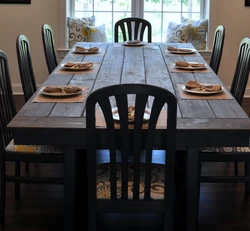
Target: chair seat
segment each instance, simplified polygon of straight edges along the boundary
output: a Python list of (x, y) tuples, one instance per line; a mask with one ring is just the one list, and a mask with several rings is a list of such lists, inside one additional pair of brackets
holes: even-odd
[(14, 140), (13, 138), (6, 148), (6, 151), (9, 152), (17, 152), (29, 154), (62, 154), (63, 152), (63, 148), (62, 146), (58, 146), (40, 145), (16, 145), (14, 144)]
[[(99, 164), (97, 167), (97, 198), (100, 199), (110, 199), (110, 180), (109, 182), (110, 176), (110, 164)], [(164, 165), (158, 164), (152, 164), (152, 168), (153, 170), (151, 175), (152, 179), (151, 188), (151, 199), (156, 200), (163, 200), (164, 198)], [(129, 185), (128, 190), (128, 198), (132, 200), (133, 194), (133, 185), (132, 181), (133, 175), (133, 166), (135, 166), (131, 163), (128, 167), (128, 172), (129, 176), (128, 177), (129, 180), (128, 185)], [(145, 173), (145, 168), (144, 164), (141, 164), (141, 169), (140, 174), (141, 178), (140, 181), (140, 199), (144, 199)], [(121, 165), (117, 165), (117, 197), (121, 199)]]
[(224, 153), (237, 152), (241, 153), (242, 152), (250, 152), (250, 148), (248, 147), (203, 147), (198, 151), (203, 152), (211, 152)]

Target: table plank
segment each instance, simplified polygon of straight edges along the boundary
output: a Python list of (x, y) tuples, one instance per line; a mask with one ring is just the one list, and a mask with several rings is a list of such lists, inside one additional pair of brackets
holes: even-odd
[[(177, 133), (176, 143), (177, 147), (187, 147), (188, 151), (187, 164), (187, 204), (191, 202), (197, 192), (195, 186), (198, 173), (192, 168), (198, 159), (198, 146), (249, 146), (250, 120), (235, 99), (213, 100), (181, 99), (176, 84), (183, 84), (190, 80), (195, 80), (202, 83), (218, 83), (224, 85), (214, 71), (190, 73), (182, 72), (170, 72), (171, 64), (179, 60), (205, 62), (199, 54), (184, 56), (171, 56), (166, 54), (167, 43), (155, 43), (151, 46), (127, 47), (111, 43), (78, 43), (83, 46), (99, 46), (102, 51), (97, 55), (85, 55), (73, 54), (71, 49), (55, 70), (42, 85), (66, 85), (89, 86), (88, 94), (102, 87), (123, 83), (143, 83), (155, 85), (168, 89), (177, 96), (178, 104)], [(70, 209), (74, 203), (74, 198), (69, 198), (71, 193), (73, 178), (70, 163), (74, 163), (74, 155), (71, 156), (72, 146), (86, 148), (86, 133), (85, 102), (81, 103), (31, 103), (33, 97), (24, 106), (13, 120), (7, 125), (7, 130), (12, 132), (16, 144), (49, 144), (66, 146), (68, 160), (66, 164), (65, 197), (67, 201)], [(62, 73), (58, 71), (62, 62), (85, 61), (98, 63), (98, 70), (93, 73)], [(188, 218), (187, 231), (196, 231), (196, 212), (197, 204), (193, 204), (186, 214)], [(157, 129), (155, 143), (155, 148), (162, 148), (165, 143), (165, 129)], [(107, 142), (106, 129), (99, 129), (100, 148), (105, 148)], [(190, 44), (175, 44), (177, 47), (194, 47)], [(73, 227), (72, 219), (64, 224)], [(71, 211), (72, 216), (75, 211)]]

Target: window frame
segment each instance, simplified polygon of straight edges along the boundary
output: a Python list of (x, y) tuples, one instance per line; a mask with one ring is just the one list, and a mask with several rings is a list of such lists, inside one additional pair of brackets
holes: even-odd
[[(63, 0), (58, 2), (60, 11), (59, 16), (59, 21), (61, 22), (59, 28), (59, 50), (67, 49), (67, 17), (74, 14), (72, 6), (74, 6), (74, 0)], [(201, 18), (207, 18), (212, 19), (213, 15), (211, 11), (211, 4), (216, 1), (206, 0), (200, 0), (201, 2)], [(132, 0), (132, 10), (131, 15), (133, 16), (137, 15), (139, 17), (143, 17), (143, 7), (144, 1), (142, 0)], [(209, 30), (210, 32), (210, 28), (216, 28), (211, 26), (211, 20), (209, 20), (208, 33), (208, 48), (210, 48), (213, 35), (210, 35)]]

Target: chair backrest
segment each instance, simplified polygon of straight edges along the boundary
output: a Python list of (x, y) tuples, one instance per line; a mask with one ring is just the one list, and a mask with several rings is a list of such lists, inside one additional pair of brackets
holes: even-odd
[[(143, 84), (122, 84), (105, 87), (97, 90), (88, 96), (86, 103), (87, 152), (88, 199), (89, 205), (88, 207), (90, 215), (97, 208), (107, 210), (114, 212), (134, 211), (134, 209), (141, 212), (155, 212), (161, 210), (161, 212), (167, 211), (168, 219), (171, 220), (174, 197), (174, 184), (175, 148), (177, 104), (176, 98), (172, 93), (165, 89), (155, 86)], [(152, 153), (156, 140), (155, 133), (157, 121), (161, 111), (167, 105), (166, 127), (163, 131), (166, 135), (165, 149), (166, 151), (166, 161), (164, 167), (164, 185), (168, 190), (164, 190), (164, 201), (160, 200), (152, 200), (151, 196), (151, 185), (154, 180), (151, 174), (154, 170), (152, 168)], [(111, 196), (110, 200), (97, 200), (97, 191), (96, 152), (100, 145), (98, 132), (100, 131), (96, 125), (97, 102), (100, 107), (99, 111), (103, 112), (107, 128), (105, 131), (105, 140), (102, 140), (107, 146), (110, 156), (110, 178)], [(144, 160), (143, 168), (145, 169), (144, 182), (144, 198), (141, 198), (140, 191), (141, 189), (140, 184), (142, 179), (140, 175), (141, 165)], [(128, 121), (128, 106), (134, 105), (134, 121), (131, 125)], [(150, 104), (150, 118), (144, 126), (144, 120), (145, 110)], [(128, 192), (129, 191), (128, 181), (132, 180), (133, 190), (133, 195), (132, 199), (128, 199)], [(113, 117), (113, 111), (115, 105), (119, 116), (119, 128)], [(129, 177), (128, 171), (129, 159), (132, 155), (133, 175)], [(121, 184), (117, 185), (117, 169), (121, 169)], [(121, 160), (116, 160), (116, 152), (118, 149), (121, 154)], [(145, 159), (141, 161), (141, 151), (145, 149)], [(117, 194), (117, 189), (121, 186), (121, 198)], [(97, 201), (99, 206), (94, 206)]]
[[(2, 159), (5, 148), (11, 140), (12, 138), (11, 134), (6, 132), (6, 127), (7, 125), (12, 119), (16, 114), (16, 110), (13, 95), (10, 76), (9, 71), (9, 66), (7, 57), (4, 51), (0, 50), (0, 109), (1, 107), (0, 114), (0, 131), (1, 135), (0, 140), (0, 148), (1, 148), (0, 152), (1, 158)], [(1, 164), (3, 162), (1, 159)]]
[(241, 42), (239, 48), (238, 56), (234, 75), (230, 91), (240, 105), (242, 104), (243, 99), (246, 88), (247, 82), (248, 82), (250, 66), (250, 38), (246, 37)]
[(150, 22), (144, 19), (135, 17), (130, 17), (132, 18), (125, 18), (120, 20), (115, 23), (115, 33), (114, 40), (115, 42), (119, 42), (120, 31), (121, 31), (123, 39), (123, 41), (134, 40), (139, 39), (137, 40), (143, 41), (144, 33), (146, 30), (147, 27), (147, 42), (151, 43), (152, 41), (152, 28)]
[(37, 89), (36, 83), (33, 70), (32, 60), (30, 52), (30, 44), (28, 38), (24, 35), (22, 34), (17, 37), (16, 44), (16, 49), (18, 61), (19, 70), (22, 86), (23, 91), (25, 100), (25, 102), (27, 102)]
[(219, 25), (216, 29), (214, 35), (212, 50), (212, 52), (210, 62), (210, 66), (217, 75), (219, 68), (221, 60), (224, 45), (225, 33), (225, 28), (223, 25)]
[(44, 52), (49, 73), (50, 75), (56, 67), (57, 67), (58, 63), (55, 49), (53, 32), (51, 26), (47, 24), (44, 24), (42, 27), (42, 36), (44, 51)]

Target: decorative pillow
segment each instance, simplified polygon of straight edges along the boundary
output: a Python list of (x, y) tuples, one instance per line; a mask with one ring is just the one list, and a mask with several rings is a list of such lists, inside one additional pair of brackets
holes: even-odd
[(208, 28), (208, 19), (206, 19), (194, 20), (183, 17), (182, 18), (182, 23), (188, 23), (190, 24), (188, 30), (189, 28), (188, 35), (188, 42), (191, 42), (194, 46), (195, 48), (199, 50), (203, 50), (206, 49), (206, 43)]
[(107, 37), (105, 29), (105, 24), (103, 24), (99, 26), (85, 26), (87, 37), (87, 41), (90, 42), (105, 42), (107, 41)]
[(183, 43), (187, 42), (188, 43), (192, 43), (194, 47), (198, 50), (202, 50), (206, 49), (206, 42), (208, 27), (208, 21), (207, 19), (203, 20), (192, 20), (182, 17), (182, 23), (170, 22), (168, 26), (166, 41), (167, 42)]
[(167, 33), (166, 42), (171, 43), (183, 43), (187, 42), (186, 27), (190, 24), (188, 23), (181, 23), (169, 22), (168, 29), (167, 28)]
[(82, 42), (87, 41), (87, 36), (85, 28), (82, 27), (87, 26), (94, 26), (95, 24), (95, 16), (92, 16), (90, 17), (76, 18), (72, 17), (68, 17), (67, 25), (68, 27), (68, 44), (69, 48), (72, 48), (76, 42)]

